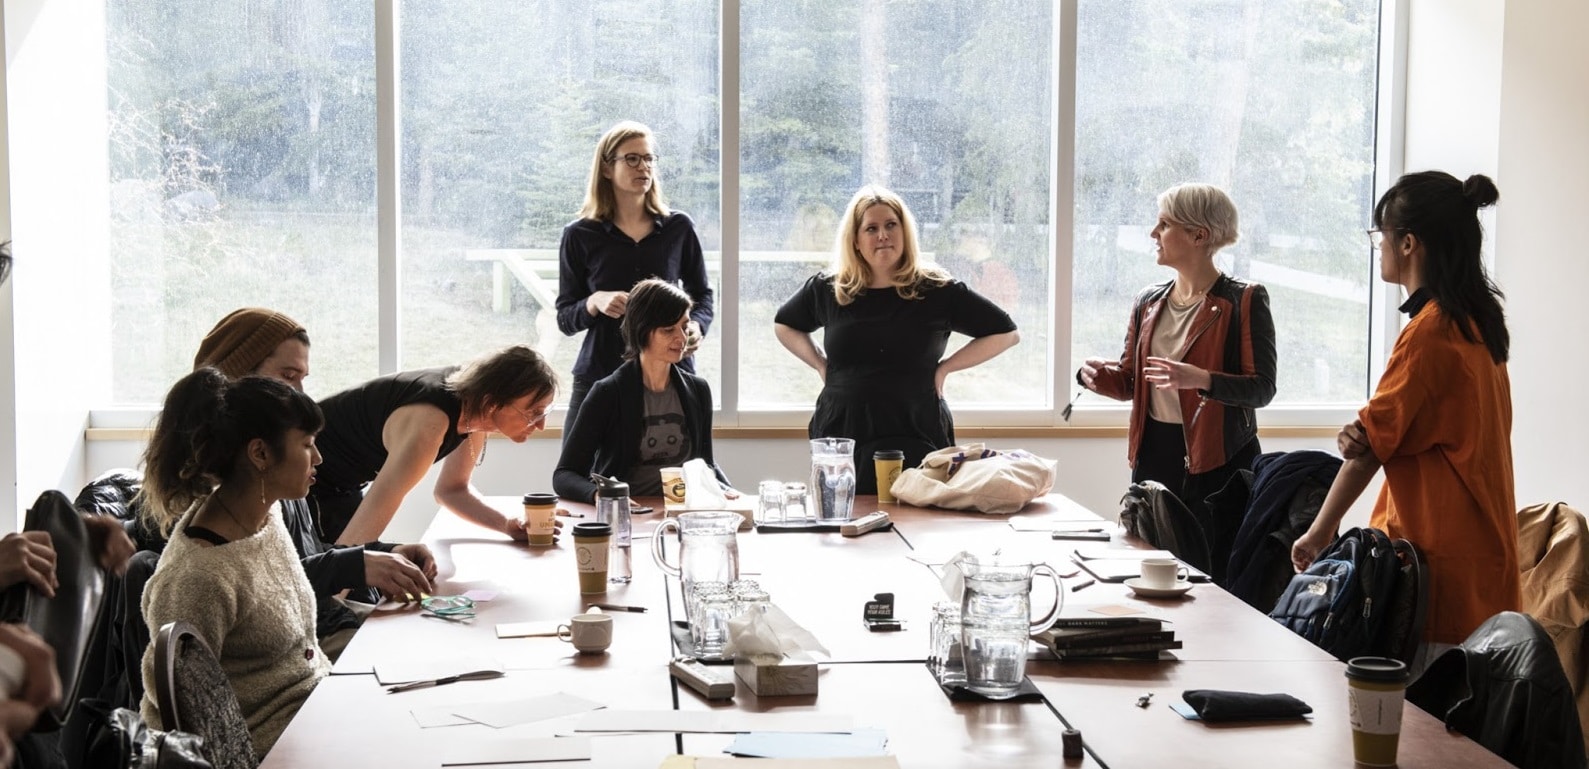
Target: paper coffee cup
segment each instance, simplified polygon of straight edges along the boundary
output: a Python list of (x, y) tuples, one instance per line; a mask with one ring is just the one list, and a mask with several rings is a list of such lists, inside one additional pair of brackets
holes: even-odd
[(892, 485), (898, 478), (902, 470), (904, 455), (903, 451), (897, 450), (879, 450), (874, 452), (873, 458), (876, 477), (878, 503), (893, 503), (897, 501), (891, 490)]
[(663, 496), (666, 505), (681, 506), (685, 503), (686, 490), (681, 467), (662, 467), (659, 472)]
[(1354, 757), (1359, 764), (1371, 766), (1394, 766), (1396, 762), (1404, 700), (1409, 671), (1404, 663), (1394, 659), (1374, 657), (1358, 657), (1349, 660), (1345, 674), (1348, 680), (1350, 717), (1352, 729)]
[(611, 528), (609, 524), (601, 523), (582, 522), (574, 526), (573, 535), (578, 571), (580, 590), (581, 594), (594, 594), (603, 593), (607, 590), (608, 548), (611, 537)]
[(549, 546), (554, 544), (556, 506), (559, 498), (554, 494), (548, 493), (530, 493), (523, 495), (524, 517), (525, 527), (528, 534), (528, 544), (535, 546)]

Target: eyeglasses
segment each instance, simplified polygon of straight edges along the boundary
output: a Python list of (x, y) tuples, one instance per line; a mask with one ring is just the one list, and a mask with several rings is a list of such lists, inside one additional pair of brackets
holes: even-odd
[(1400, 232), (1401, 230), (1397, 229), (1387, 230), (1382, 230), (1378, 228), (1375, 228), (1366, 230), (1372, 249), (1379, 250), (1383, 248), (1384, 241), (1388, 233)]
[(533, 426), (543, 422), (548, 414), (544, 411), (534, 414), (529, 413), (513, 404), (509, 403), (507, 406), (517, 412), (525, 421), (527, 426)]
[(653, 154), (646, 154), (628, 153), (623, 155), (611, 157), (608, 162), (615, 163), (621, 161), (629, 167), (635, 169), (641, 168), (643, 164), (648, 167), (654, 167), (660, 156)]

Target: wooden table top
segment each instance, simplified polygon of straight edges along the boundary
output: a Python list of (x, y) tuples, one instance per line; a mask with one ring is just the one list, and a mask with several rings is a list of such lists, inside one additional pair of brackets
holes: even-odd
[[(445, 741), (544, 736), (569, 731), (569, 718), (495, 730), (478, 724), (421, 729), (410, 712), (415, 707), (522, 698), (561, 690), (623, 709), (733, 709), (749, 712), (810, 712), (854, 715), (857, 725), (883, 728), (902, 766), (1350, 766), (1351, 742), (1345, 719), (1344, 665), (1212, 584), (1198, 586), (1180, 600), (1137, 599), (1123, 584), (1098, 583), (1073, 592), (1088, 574), (1065, 578), (1065, 616), (1100, 616), (1093, 610), (1112, 607), (1168, 620), (1185, 646), (1165, 662), (1055, 662), (1034, 644), (1028, 672), (1047, 702), (965, 703), (948, 701), (925, 668), (931, 606), (944, 597), (934, 565), (958, 551), (1020, 553), (1069, 573), (1075, 546), (1134, 546), (1117, 536), (1112, 543), (1055, 541), (1046, 532), (1017, 531), (1007, 517), (925, 510), (860, 498), (857, 511), (888, 510), (896, 528), (849, 539), (834, 533), (739, 534), (741, 576), (759, 581), (779, 607), (814, 634), (833, 654), (820, 668), (820, 695), (757, 698), (742, 681), (733, 702), (707, 702), (669, 677), (670, 620), (682, 620), (677, 580), (663, 575), (650, 556), (651, 532), (667, 512), (635, 516), (634, 581), (598, 596), (580, 596), (570, 538), (551, 548), (531, 548), (440, 514), (425, 535), (441, 567), (438, 595), (486, 589), (497, 593), (468, 624), (425, 618), (412, 608), (377, 612), (364, 625), (265, 761), (264, 766), (436, 767)], [(1166, 707), (1189, 687), (1288, 692), (1312, 704), (1316, 714), (1306, 723), (1214, 727), (1185, 721)], [(379, 661), (482, 654), (502, 661), (507, 677), (389, 695), (368, 673)], [(498, 622), (563, 621), (595, 601), (646, 607), (646, 613), (614, 612), (614, 644), (606, 655), (579, 655), (556, 638), (497, 639)], [(1413, 706), (1405, 708), (1401, 767), (1505, 765)], [(595, 737), (594, 760), (568, 766), (658, 766), (666, 753), (715, 754), (732, 740), (730, 735)], [(1020, 514), (1076, 526), (1114, 527), (1057, 493)], [(894, 592), (902, 631), (873, 634), (861, 620), (863, 603), (877, 592)], [(1061, 734), (1068, 725), (1081, 729), (1091, 752), (1083, 760), (1060, 760)], [(1136, 697), (1155, 691), (1152, 708), (1135, 708)], [(564, 504), (575, 515), (594, 515), (590, 505)], [(1039, 584), (1033, 603), (1044, 604), (1053, 592)], [(490, 500), (504, 510), (517, 508), (516, 497)], [(640, 500), (660, 510), (662, 500)]]

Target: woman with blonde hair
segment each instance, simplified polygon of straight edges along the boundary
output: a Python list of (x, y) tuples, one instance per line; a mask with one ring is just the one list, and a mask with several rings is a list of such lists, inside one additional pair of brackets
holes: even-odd
[(614, 372), (623, 361), (624, 343), (619, 326), (626, 312), (630, 288), (640, 280), (653, 277), (682, 287), (692, 300), (686, 356), (680, 365), (685, 372), (694, 373), (693, 354), (714, 317), (713, 291), (708, 280), (703, 252), (689, 215), (667, 208), (656, 171), (659, 162), (651, 129), (639, 123), (624, 120), (608, 130), (596, 145), (583, 206), (577, 219), (564, 228), (559, 251), (559, 293), (556, 304), (559, 329), (568, 336), (586, 332), (576, 360), (565, 428), (572, 428), (584, 399), (595, 382)]
[[(875, 185), (859, 189), (847, 207), (836, 234), (834, 267), (809, 279), (778, 311), (774, 331), (785, 348), (817, 372), (824, 384), (808, 427), (809, 437), (844, 437), (856, 440), (857, 494), (875, 494), (877, 484), (871, 454), (879, 449), (904, 451), (906, 467), (917, 465), (927, 453), (954, 444), (953, 419), (942, 393), (947, 374), (977, 366), (1015, 345), (1020, 338), (1010, 315), (939, 267), (921, 260), (914, 218), (899, 195)], [(954, 354), (944, 357), (951, 331), (973, 338)], [(819, 349), (810, 334), (825, 328), (823, 346)]]
[(1269, 404), (1276, 392), (1277, 359), (1274, 326), (1265, 287), (1225, 275), (1214, 263), (1215, 253), (1238, 240), (1238, 209), (1223, 190), (1208, 184), (1181, 184), (1158, 195), (1159, 215), (1151, 233), (1158, 263), (1176, 271), (1173, 279), (1146, 287), (1137, 296), (1129, 322), (1123, 351), (1118, 359), (1087, 358), (1076, 374), (1077, 382), (1094, 393), (1133, 402), (1127, 441), (1133, 482), (1158, 481), (1196, 510), (1238, 470), (1248, 468), (1260, 452), (1255, 410)]

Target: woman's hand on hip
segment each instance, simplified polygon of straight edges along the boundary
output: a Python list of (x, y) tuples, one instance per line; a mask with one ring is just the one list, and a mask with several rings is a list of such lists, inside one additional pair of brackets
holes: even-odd
[(1160, 357), (1147, 357), (1143, 377), (1151, 384), (1159, 389), (1192, 389), (1207, 390), (1211, 385), (1211, 376), (1208, 371), (1193, 365)]

